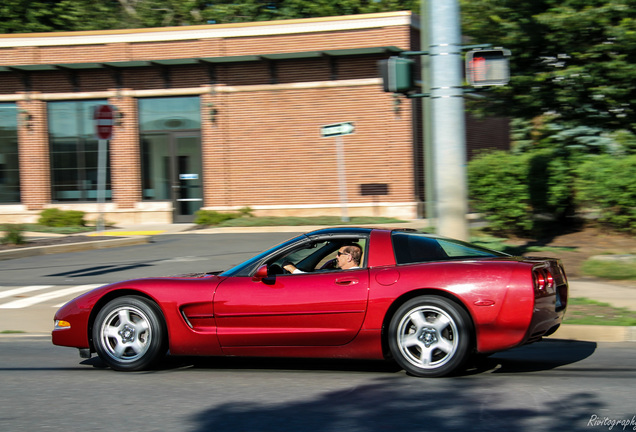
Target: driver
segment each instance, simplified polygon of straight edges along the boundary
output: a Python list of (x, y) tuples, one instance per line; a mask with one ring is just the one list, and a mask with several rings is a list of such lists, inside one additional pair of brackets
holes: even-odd
[[(355, 269), (359, 268), (362, 256), (362, 248), (357, 244), (349, 244), (341, 247), (337, 253), (336, 258), (336, 262), (337, 268), (344, 270)], [(292, 263), (286, 263), (283, 267), (284, 269), (293, 274), (306, 273), (299, 269)]]

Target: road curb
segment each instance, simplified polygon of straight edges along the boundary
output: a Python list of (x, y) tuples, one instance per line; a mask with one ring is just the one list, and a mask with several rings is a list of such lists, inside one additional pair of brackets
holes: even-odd
[(136, 236), (134, 237), (127, 237), (115, 239), (98, 240), (57, 245), (29, 247), (4, 251), (0, 251), (0, 260), (6, 260), (29, 257), (52, 254), (74, 252), (78, 252), (90, 250), (110, 248), (144, 244), (149, 243), (151, 236)]
[(564, 324), (549, 338), (599, 342), (636, 342), (636, 327), (630, 326), (616, 326), (586, 325)]

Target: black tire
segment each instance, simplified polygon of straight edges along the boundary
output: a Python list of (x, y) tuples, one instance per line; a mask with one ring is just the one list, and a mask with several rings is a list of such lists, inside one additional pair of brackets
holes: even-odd
[(156, 304), (138, 296), (126, 296), (112, 300), (101, 309), (96, 317), (92, 332), (94, 347), (99, 357), (114, 370), (127, 371), (133, 371), (146, 369), (166, 354), (167, 333), (162, 313)]
[(398, 309), (392, 318), (389, 327), (388, 339), (391, 353), (396, 362), (408, 373), (420, 377), (436, 377), (448, 375), (462, 366), (470, 356), (473, 339), (472, 322), (467, 312), (451, 300), (437, 296), (421, 296), (409, 300)]

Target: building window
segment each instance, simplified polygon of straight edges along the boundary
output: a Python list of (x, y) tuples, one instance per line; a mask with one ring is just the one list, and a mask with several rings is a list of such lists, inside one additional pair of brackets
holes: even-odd
[(20, 203), (20, 181), (18, 143), (18, 113), (16, 103), (0, 103), (0, 203)]
[(154, 131), (200, 130), (201, 126), (200, 97), (177, 97), (143, 98), (138, 100), (140, 129), (141, 132)]
[[(93, 100), (85, 101), (48, 102), (48, 117), (51, 163), (51, 177), (52, 201), (96, 201), (98, 185), (98, 140), (95, 135), (93, 115), (96, 106), (106, 104), (107, 100)], [(106, 199), (111, 200), (110, 159), (108, 155), (107, 160), (106, 187)]]
[(142, 154), (143, 198), (147, 200), (180, 200), (179, 193), (180, 185), (184, 182), (183, 175), (190, 175), (193, 180), (184, 181), (189, 186), (200, 186), (201, 176), (201, 161), (200, 138), (201, 118), (200, 97), (168, 97), (166, 98), (143, 98), (138, 100), (141, 150)]

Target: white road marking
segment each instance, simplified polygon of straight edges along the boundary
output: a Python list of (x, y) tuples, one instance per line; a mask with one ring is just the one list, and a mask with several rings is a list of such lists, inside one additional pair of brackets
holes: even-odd
[(24, 308), (53, 299), (58, 298), (91, 290), (92, 289), (104, 285), (102, 284), (90, 284), (86, 285), (83, 285), (57, 290), (27, 298), (12, 301), (4, 304), (0, 304), (0, 309), (15, 309)]
[(12, 289), (5, 291), (0, 292), (0, 298), (4, 298), (19, 295), (30, 292), (51, 288), (55, 285), (35, 285), (33, 286), (28, 286)]

